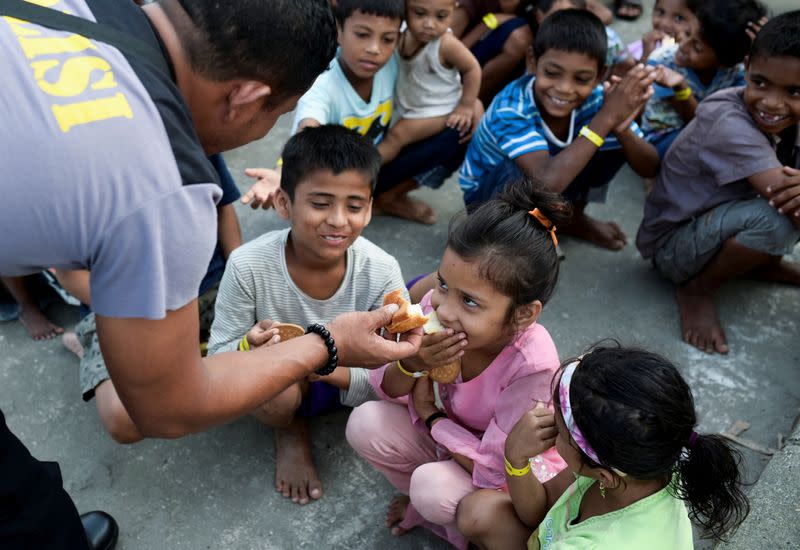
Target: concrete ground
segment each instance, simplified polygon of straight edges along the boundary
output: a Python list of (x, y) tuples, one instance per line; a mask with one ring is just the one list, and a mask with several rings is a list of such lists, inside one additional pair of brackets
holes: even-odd
[[(446, 544), (420, 530), (394, 539), (383, 526), (384, 509), (394, 492), (385, 480), (356, 456), (344, 440), (345, 412), (320, 418), (313, 422), (315, 452), (327, 493), (321, 501), (299, 508), (276, 493), (272, 484), (275, 459), (272, 433), (250, 418), (176, 441), (151, 440), (132, 446), (117, 446), (102, 430), (93, 404), (80, 401), (76, 359), (56, 340), (43, 343), (32, 342), (18, 323), (0, 324), (0, 403), (10, 426), (37, 458), (60, 461), (65, 485), (80, 510), (104, 509), (116, 516), (121, 528), (119, 549), (270, 549), (323, 548), (444, 549)], [(779, 434), (788, 435), (800, 411), (800, 317), (800, 290), (755, 282), (738, 282), (724, 287), (717, 302), (732, 348), (728, 357), (706, 355), (681, 342), (673, 288), (652, 271), (631, 244), (616, 254), (565, 237), (562, 245), (566, 255), (557, 292), (540, 320), (550, 331), (563, 358), (575, 354), (600, 339), (610, 337), (662, 353), (678, 364), (693, 389), (703, 432), (721, 432), (739, 418), (753, 424), (743, 435), (761, 445), (775, 447)], [(448, 218), (464, 209), (457, 186), (452, 179), (439, 192), (419, 191), (438, 211), (440, 220), (433, 228), (377, 216), (364, 234), (397, 257), (407, 278), (435, 269), (445, 243)], [(641, 217), (644, 194), (641, 180), (625, 168), (613, 182), (607, 204), (590, 207), (593, 215), (618, 220), (632, 239)], [(268, 138), (226, 155), (242, 191), (249, 186), (241, 171), (247, 166), (272, 166), (288, 133), (288, 120), (284, 118)], [(284, 225), (273, 212), (254, 211), (239, 205), (245, 240)], [(744, 449), (747, 481), (755, 482), (765, 467), (766, 457)], [(77, 310), (57, 304), (47, 312), (68, 328), (78, 322)], [(780, 477), (782, 485), (798, 488), (797, 462)], [(619, 27), (626, 39), (633, 39), (648, 24), (644, 21)], [(787, 8), (794, 0), (769, 2), (776, 11)], [(769, 506), (769, 494), (758, 506)], [(711, 547), (710, 541), (700, 541), (700, 547)]]

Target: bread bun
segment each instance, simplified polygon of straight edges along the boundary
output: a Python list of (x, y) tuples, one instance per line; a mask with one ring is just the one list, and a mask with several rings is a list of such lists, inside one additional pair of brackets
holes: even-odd
[(383, 305), (396, 304), (399, 308), (392, 318), (391, 324), (386, 327), (389, 332), (396, 334), (403, 333), (422, 326), (428, 321), (428, 317), (423, 314), (420, 304), (410, 304), (402, 295), (402, 289), (398, 289), (387, 294), (384, 298)]
[(429, 370), (429, 378), (438, 383), (448, 384), (453, 382), (458, 378), (461, 368), (461, 362), (460, 358), (451, 363), (441, 366), (439, 366)]
[[(457, 379), (461, 369), (461, 360), (459, 358), (454, 361), (446, 365), (440, 366), (429, 370), (429, 377), (434, 381), (438, 383), (452, 383)], [(428, 314), (428, 319), (423, 328), (424, 334), (434, 334), (445, 330), (445, 327), (441, 324), (435, 311)]]
[(281, 342), (287, 341), (305, 335), (305, 330), (301, 326), (290, 323), (276, 323), (271, 328), (278, 329), (278, 333), (280, 337)]

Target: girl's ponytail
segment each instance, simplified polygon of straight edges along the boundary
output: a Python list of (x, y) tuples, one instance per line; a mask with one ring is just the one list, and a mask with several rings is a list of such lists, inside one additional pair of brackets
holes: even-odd
[(571, 216), (571, 205), (559, 194), (546, 190), (539, 182), (526, 178), (508, 183), (498, 194), (496, 200), (506, 203), (511, 211), (520, 211), (527, 214), (536, 207), (555, 225), (557, 226), (567, 223)]
[(676, 495), (687, 503), (690, 509), (690, 517), (715, 538), (722, 539), (727, 534), (731, 534), (746, 517), (750, 510), (749, 502), (742, 490), (740, 467), (742, 459), (741, 454), (719, 435), (701, 435), (693, 433), (687, 446), (687, 451), (678, 462), (678, 470), (680, 482), (676, 487)]
[(568, 221), (571, 214), (570, 205), (558, 194), (544, 190), (543, 185), (527, 178), (510, 182), (492, 199), (480, 205), (466, 216), (454, 219), (451, 224), (447, 246), (466, 261), (475, 261), (479, 263), (481, 276), (491, 283), (499, 292), (511, 298), (513, 307), (521, 306), (537, 300), (544, 304), (548, 301), (554, 291), (558, 276), (559, 264), (556, 243), (556, 227)]

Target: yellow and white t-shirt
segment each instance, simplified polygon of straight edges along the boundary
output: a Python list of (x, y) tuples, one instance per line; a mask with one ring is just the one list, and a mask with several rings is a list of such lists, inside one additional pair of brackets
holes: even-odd
[(312, 86), (300, 99), (296, 110), (292, 133), (296, 132), (300, 121), (311, 118), (322, 124), (338, 124), (354, 130), (370, 139), (376, 144), (381, 141), (391, 123), (393, 111), (393, 97), (398, 71), (397, 61), (394, 55), (374, 76), (372, 93), (369, 101), (364, 101), (355, 91), (343, 71), (338, 58), (334, 59), (329, 69), (317, 78)]

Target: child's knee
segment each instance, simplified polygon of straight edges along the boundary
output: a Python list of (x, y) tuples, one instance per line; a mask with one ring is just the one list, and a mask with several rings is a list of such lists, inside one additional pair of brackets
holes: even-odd
[(105, 429), (115, 442), (122, 444), (128, 444), (137, 442), (141, 440), (142, 436), (118, 396), (110, 381), (106, 381), (99, 386), (96, 390), (97, 409), (102, 423)]
[(800, 229), (789, 217), (778, 212), (764, 199), (754, 199), (747, 207), (746, 221), (742, 224), (744, 228), (736, 234), (736, 241), (743, 246), (774, 255), (783, 255), (791, 252), (800, 237)]
[(292, 421), (303, 400), (303, 392), (300, 384), (295, 383), (253, 412), (253, 416), (263, 423), (275, 428), (283, 428), (288, 426)]
[(462, 499), (459, 503), (456, 510), (456, 520), (458, 529), (466, 538), (473, 538), (481, 534), (485, 531), (485, 514), (481, 514), (481, 491), (475, 491)]
[(428, 521), (441, 525), (449, 524), (455, 521), (456, 507), (460, 498), (454, 499), (454, 495), (458, 492), (458, 488), (454, 486), (452, 476), (448, 475), (447, 466), (445, 462), (430, 462), (417, 467), (412, 474), (409, 487), (409, 496), (416, 510)]
[(386, 430), (387, 426), (380, 421), (381, 417), (381, 401), (368, 401), (354, 409), (350, 414), (347, 422), (345, 435), (348, 442), (357, 452), (361, 453), (369, 448), (374, 436), (382, 430)]
[(524, 57), (528, 47), (533, 43), (533, 35), (527, 25), (524, 25), (511, 32), (503, 47), (504, 51), (519, 57)]

